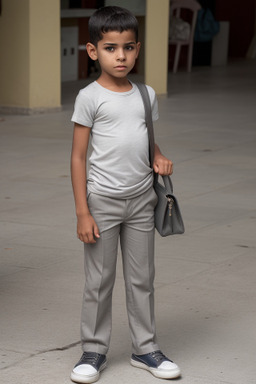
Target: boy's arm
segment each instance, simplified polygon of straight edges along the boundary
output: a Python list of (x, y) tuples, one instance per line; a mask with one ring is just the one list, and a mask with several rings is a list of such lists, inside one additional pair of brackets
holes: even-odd
[(153, 167), (154, 171), (160, 175), (171, 175), (173, 172), (173, 162), (164, 156), (162, 154), (157, 144), (155, 144), (155, 151)]
[(90, 213), (87, 202), (86, 179), (86, 162), (87, 152), (90, 134), (90, 128), (75, 123), (74, 127), (73, 140), (71, 159), (71, 176), (77, 216), (77, 235), (80, 240), (86, 243), (94, 243), (96, 242), (95, 238), (99, 238), (99, 230), (93, 218)]

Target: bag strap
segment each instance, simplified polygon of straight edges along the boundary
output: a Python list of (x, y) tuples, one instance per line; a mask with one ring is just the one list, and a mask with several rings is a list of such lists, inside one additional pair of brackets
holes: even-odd
[(154, 154), (155, 143), (154, 136), (153, 123), (152, 119), (151, 104), (149, 94), (146, 85), (142, 83), (136, 83), (137, 86), (141, 94), (145, 110), (145, 119), (148, 132), (149, 144), (149, 156), (150, 164), (151, 168), (153, 168)]
[[(136, 83), (137, 86), (141, 94), (145, 110), (145, 119), (148, 132), (149, 144), (149, 153), (150, 165), (152, 169), (153, 167), (154, 153), (155, 145), (154, 134), (152, 116), (152, 112), (150, 99), (149, 95), (148, 90), (145, 84), (141, 83)], [(173, 186), (172, 181), (170, 176), (162, 176), (166, 190), (170, 193), (172, 194), (173, 192)], [(154, 172), (154, 184), (156, 184), (158, 180), (158, 176), (159, 175)]]
[[(173, 186), (172, 182), (171, 177), (170, 175), (163, 175), (165, 176), (161, 176), (164, 183), (165, 188), (167, 193), (168, 194), (172, 195), (173, 193)], [(158, 176), (160, 176), (156, 173), (154, 173), (154, 185), (158, 183)]]

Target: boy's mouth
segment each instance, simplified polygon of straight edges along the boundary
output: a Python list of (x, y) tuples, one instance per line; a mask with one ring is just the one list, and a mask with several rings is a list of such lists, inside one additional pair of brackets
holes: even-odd
[(122, 65), (118, 65), (120, 66), (116, 66), (115, 69), (122, 70), (126, 69), (126, 66)]

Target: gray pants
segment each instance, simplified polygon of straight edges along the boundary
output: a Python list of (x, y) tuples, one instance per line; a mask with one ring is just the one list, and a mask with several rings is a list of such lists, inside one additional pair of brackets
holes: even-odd
[(89, 194), (88, 201), (89, 208), (100, 230), (100, 239), (97, 239), (96, 244), (85, 244), (85, 285), (83, 302), (81, 328), (82, 344), (83, 350), (104, 354), (108, 353), (112, 323), (112, 293), (115, 281), (118, 241), (120, 237), (126, 293), (126, 302), (133, 349), (133, 353), (144, 354), (159, 349), (156, 342), (154, 311), (154, 224), (154, 208), (158, 199), (152, 187), (144, 194), (132, 199), (114, 199), (93, 194)]

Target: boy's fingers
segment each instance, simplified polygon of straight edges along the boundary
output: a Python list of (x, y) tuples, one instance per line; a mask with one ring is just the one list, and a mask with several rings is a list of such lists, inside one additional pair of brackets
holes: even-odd
[(85, 243), (92, 244), (96, 242), (92, 233), (91, 233), (87, 235), (86, 234), (84, 241)]
[(159, 167), (155, 164), (154, 163), (153, 168), (156, 174), (157, 173), (159, 172)]
[(96, 240), (95, 240), (93, 235), (90, 235), (88, 238), (88, 239), (87, 243), (92, 244), (96, 243)]
[(81, 234), (77, 236), (79, 239), (81, 241), (85, 243), (94, 243), (96, 242), (94, 238), (93, 233), (88, 233), (90, 234)]
[(96, 243), (96, 239), (101, 237), (100, 236), (98, 227), (94, 221), (95, 220), (91, 220), (84, 228), (80, 228), (79, 224), (77, 230), (77, 237), (83, 242), (87, 244), (92, 244)]
[(96, 224), (95, 223), (94, 230), (94, 235), (96, 238), (100, 238), (99, 230)]
[(165, 164), (158, 166), (160, 165), (155, 164), (153, 167), (155, 172), (160, 174), (161, 175), (171, 175), (173, 172), (173, 165), (171, 164), (163, 165)]

